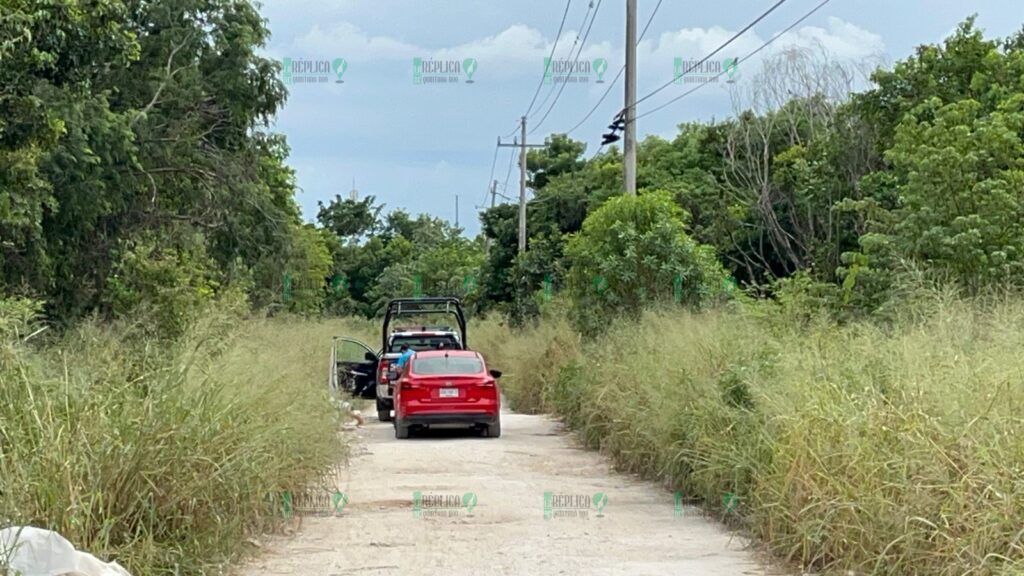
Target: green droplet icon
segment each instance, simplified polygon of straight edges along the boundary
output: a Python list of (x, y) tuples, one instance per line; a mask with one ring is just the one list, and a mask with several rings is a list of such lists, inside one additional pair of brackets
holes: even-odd
[(599, 492), (594, 494), (592, 498), (592, 502), (598, 513), (598, 517), (603, 516), (603, 510), (608, 502), (608, 498), (606, 494), (602, 492)]
[(332, 63), (332, 67), (337, 78), (335, 83), (342, 83), (344, 82), (342, 78), (344, 74), (347, 69), (348, 64), (346, 59), (342, 58), (335, 58)]
[(607, 69), (608, 64), (606, 59), (602, 58), (596, 58), (592, 64), (597, 77), (596, 83), (604, 83), (603, 77)]
[(349, 501), (348, 496), (344, 493), (339, 491), (332, 494), (332, 505), (335, 513), (340, 514)]
[(739, 499), (735, 494), (731, 493), (727, 493), (723, 496), (722, 500), (726, 513), (734, 512), (738, 504)]
[(466, 508), (468, 513), (472, 513), (473, 509), (477, 504), (477, 497), (475, 493), (471, 492), (466, 492), (462, 498), (463, 504)]
[(463, 61), (462, 65), (467, 77), (466, 83), (474, 83), (472, 78), (477, 68), (477, 60), (474, 58), (468, 58)]
[(726, 80), (730, 83), (735, 82), (735, 76), (737, 71), (739, 60), (736, 58), (731, 58), (723, 60), (723, 67), (727, 75), (728, 80)]

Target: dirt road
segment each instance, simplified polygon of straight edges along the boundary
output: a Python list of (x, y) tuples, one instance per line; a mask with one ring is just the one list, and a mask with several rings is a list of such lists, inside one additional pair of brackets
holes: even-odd
[[(550, 575), (691, 575), (698, 576), (771, 574), (757, 554), (715, 522), (701, 518), (696, 508), (675, 506), (673, 495), (654, 485), (612, 472), (599, 455), (576, 448), (557, 423), (545, 417), (504, 413), (502, 439), (475, 438), (470, 434), (438, 432), (401, 441), (394, 439), (392, 425), (371, 420), (362, 431), (347, 477), (341, 484), (349, 499), (339, 517), (305, 518), (294, 536), (268, 541), (259, 557), (240, 572), (245, 575), (413, 575), (417, 576)], [(545, 491), (553, 494), (545, 507)], [(414, 492), (422, 494), (416, 505)]]

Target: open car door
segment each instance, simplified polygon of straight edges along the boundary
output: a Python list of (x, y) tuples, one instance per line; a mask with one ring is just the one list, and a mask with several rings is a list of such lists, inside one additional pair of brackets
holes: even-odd
[(372, 399), (376, 397), (375, 381), (379, 355), (362, 342), (353, 338), (343, 337), (334, 337), (332, 341), (331, 364), (331, 385), (332, 391), (343, 390), (355, 396)]

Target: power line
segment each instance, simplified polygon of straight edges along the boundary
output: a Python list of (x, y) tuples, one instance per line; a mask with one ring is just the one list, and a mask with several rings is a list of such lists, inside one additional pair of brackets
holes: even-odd
[[(567, 56), (571, 56), (573, 51), (580, 41), (580, 33), (586, 25), (594, 6), (594, 0), (589, 0), (588, 6), (575, 37), (573, 43), (568, 50)], [(545, 95), (538, 108), (529, 117), (529, 119), (533, 119), (540, 111), (548, 101), (553, 93), (555, 92), (556, 86), (554, 81)]]
[[(602, 2), (602, 0), (598, 0), (586, 32), (573, 60), (573, 67), (576, 64), (588, 38)], [(557, 103), (568, 82), (562, 82), (559, 90), (544, 116), (539, 120), (530, 132), (531, 134), (537, 131), (549, 115)]]
[[(586, 122), (600, 106), (614, 88), (620, 78), (625, 70), (625, 66), (622, 66), (616, 75), (598, 101), (578, 123), (565, 133), (567, 135), (571, 134)], [(659, 0), (645, 26), (637, 41), (638, 44), (643, 39), (659, 9), (663, 0)]]
[[(701, 66), (708, 60), (723, 50), (741, 36), (763, 20), (769, 15), (786, 2), (788, 0), (777, 0), (771, 7), (713, 51), (682, 73), (682, 77)], [(634, 107), (675, 83), (676, 77), (674, 77), (667, 82), (641, 98), (637, 99), (633, 106)]]
[[(515, 152), (510, 149), (509, 164), (505, 182), (503, 187), (506, 191), (508, 188), (509, 182), (515, 157)], [(517, 145), (517, 140), (513, 142)]]
[(506, 139), (514, 136), (519, 130), (519, 123), (517, 121), (515, 129), (509, 133), (501, 137), (502, 139)]
[[(593, 0), (590, 0), (587, 11), (585, 13), (573, 44), (569, 48), (567, 56), (572, 56), (573, 51), (580, 43), (580, 33), (586, 25), (593, 11), (596, 18), (595, 4)], [(544, 98), (535, 112), (528, 117), (532, 120), (543, 108), (558, 86), (553, 82), (551, 87), (546, 94)], [(599, 0), (597, 5), (601, 4)], [(587, 39), (584, 37), (583, 42)]]
[(567, 135), (571, 134), (586, 122), (600, 106), (610, 93), (619, 79), (620, 79), (626, 67), (622, 66), (613, 80), (597, 102), (580, 121), (565, 133)]
[(662, 3), (662, 0), (659, 0), (654, 9), (639, 37), (637, 41), (638, 45), (643, 38), (651, 24), (660, 7)]
[[(776, 41), (779, 38), (789, 32), (809, 18), (830, 2), (832, 0), (823, 0), (812, 9), (786, 28), (765, 42), (760, 46), (737, 61), (736, 65), (748, 60)], [(652, 109), (636, 117), (637, 120), (652, 114), (661, 110), (696, 91), (711, 81), (720, 77), (727, 73), (724, 71), (709, 79), (707, 82), (698, 84), (691, 89)]]
[[(499, 141), (495, 149), (495, 153), (492, 165), (490, 181), (497, 182), (493, 179), (498, 153), (501, 147), (510, 147), (509, 162), (505, 181), (501, 188), (507, 191), (515, 158), (515, 152), (513, 148), (518, 146), (518, 138), (515, 138), (512, 145), (502, 146)], [(510, 201), (516, 200), (504, 194), (495, 191), (496, 195)], [(488, 188), (482, 206), (486, 203), (486, 195), (492, 194), (492, 190)]]
[[(490, 171), (490, 175), (488, 179), (488, 187), (490, 187), (493, 180), (498, 155), (500, 148), (499, 143), (500, 145), (500, 138), (495, 147), (494, 155), (492, 161), (492, 165)], [(487, 195), (489, 192), (489, 188), (485, 191), (484, 202), (486, 204)]]
[[(553, 59), (557, 46), (560, 40), (571, 4), (573, 0), (567, 0), (565, 8), (555, 39), (552, 45), (549, 60)], [(543, 86), (545, 74), (542, 74), (540, 81), (529, 106), (524, 116), (530, 116), (536, 102), (538, 96)], [(515, 136), (520, 130), (520, 125), (518, 121), (512, 131), (502, 137), (506, 139)], [(585, 24), (586, 20), (594, 6), (593, 0), (590, 0), (583, 22)], [(550, 96), (551, 92), (550, 90), (539, 107), (542, 108), (544, 104)], [(510, 157), (510, 161), (509, 176), (511, 172), (511, 160), (514, 156), (513, 153)], [(579, 36), (577, 32), (577, 36), (573, 46), (579, 41)], [(568, 53), (572, 54), (572, 48), (571, 46)], [(508, 175), (505, 182), (507, 188)]]
[[(572, 1), (573, 0), (567, 0), (564, 12), (553, 44), (548, 59), (549, 66), (553, 61), (554, 54), (562, 33)], [(546, 68), (544, 73), (541, 77), (532, 99), (525, 114), (523, 114), (528, 116), (532, 110), (543, 85), (546, 74)]]

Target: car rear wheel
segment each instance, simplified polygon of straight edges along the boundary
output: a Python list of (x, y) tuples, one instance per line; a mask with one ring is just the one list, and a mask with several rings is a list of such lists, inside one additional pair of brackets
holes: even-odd
[(391, 421), (391, 408), (385, 400), (378, 398), (376, 402), (376, 406), (378, 415), (378, 419), (383, 422)]
[(501, 427), (500, 418), (498, 418), (491, 424), (487, 425), (486, 433), (487, 437), (492, 438), (499, 438), (501, 435)]

